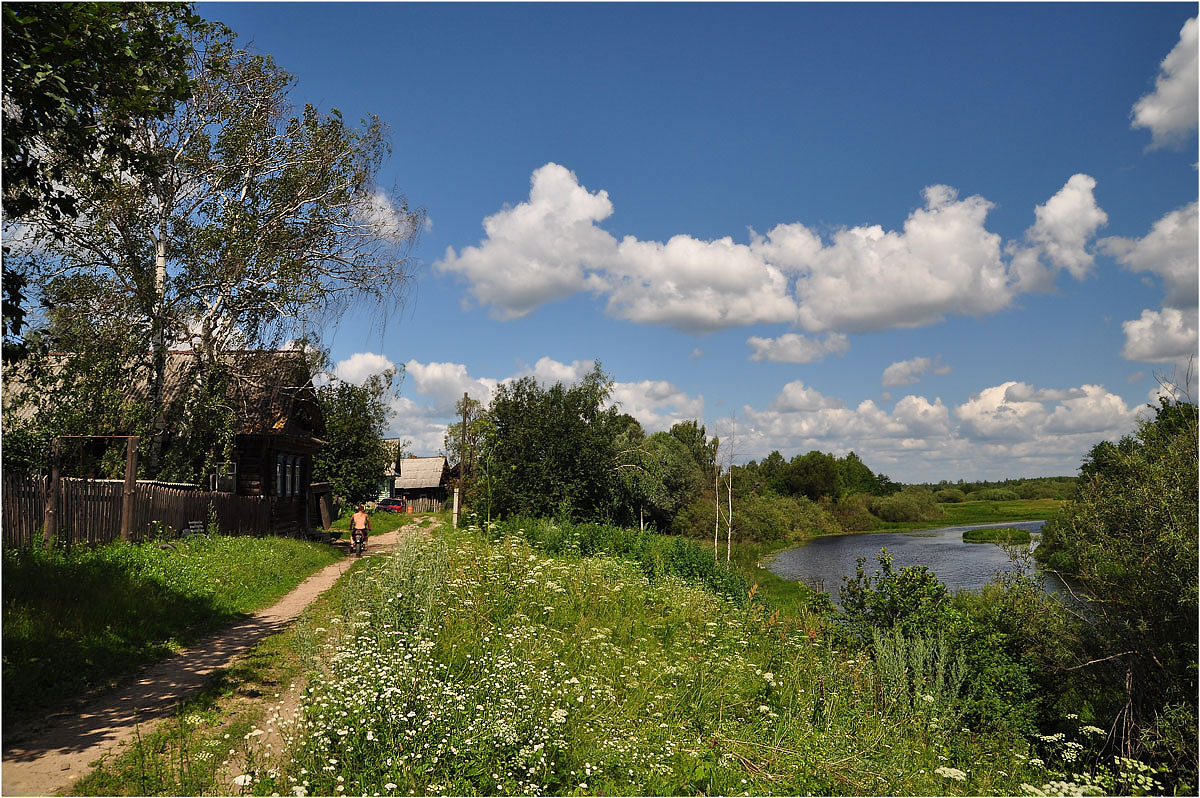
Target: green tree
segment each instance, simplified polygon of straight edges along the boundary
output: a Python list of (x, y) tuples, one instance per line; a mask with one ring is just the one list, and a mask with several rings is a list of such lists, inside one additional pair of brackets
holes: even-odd
[(465, 456), (464, 471), (468, 486), (472, 484), (472, 479), (476, 472), (482, 444), (490, 422), (486, 418), (485, 409), (481, 402), (468, 396), (464, 396), (455, 403), (455, 421), (449, 424), (443, 439), (443, 453), (447, 459), (447, 464), (454, 480), (458, 478), (460, 461), (463, 461), (464, 441), (462, 418), (466, 418)]
[[(376, 118), (365, 120), (361, 130), (347, 125), (337, 110), (322, 114), (310, 105), (291, 116), (288, 95), (294, 80), (268, 57), (237, 49), (233, 32), (217, 24), (192, 31), (185, 46), (192, 92), (166, 116), (132, 116), (128, 138), (135, 165), (105, 153), (65, 166), (59, 178), (76, 200), (79, 218), (71, 223), (48, 207), (34, 207), (22, 218), (37, 249), (47, 254), (33, 273), (42, 303), (100, 327), (125, 325), (149, 354), (134, 365), (133, 383), (146, 385), (147, 416), (140, 433), (150, 436), (145, 466), (152, 476), (160, 473), (170, 430), (166, 418), (166, 351), (184, 345), (196, 356), (197, 393), (204, 394), (224, 351), (273, 347), (311, 332), (315, 319), (328, 320), (355, 298), (399, 300), (409, 275), (408, 254), (423, 216), (375, 181), (388, 149), (386, 127)], [(93, 353), (86, 348), (70, 353), (87, 363)]]
[(840, 489), (843, 495), (848, 494), (869, 494), (873, 492), (876, 486), (876, 479), (875, 475), (852, 450), (843, 458), (838, 458), (837, 463)]
[(545, 389), (532, 376), (499, 386), (487, 411), (493, 428), (488, 445), (491, 468), (496, 475), (490, 494), (496, 510), (502, 516), (517, 514), (578, 520), (606, 519), (612, 513), (616, 491), (617, 458), (614, 443), (620, 413), (616, 409), (604, 407), (611, 390), (611, 382), (598, 365), (577, 384), (567, 389), (561, 382)]
[(711, 440), (707, 436), (705, 426), (694, 419), (674, 424), (669, 431), (670, 435), (675, 438), (687, 448), (705, 478), (713, 478), (717, 467), (717, 455), (720, 446), (718, 438), (714, 436)]
[[(189, 4), (105, 3), (46, 3), (12, 2), (3, 5), (2, 79), (4, 111), (3, 140), (3, 207), (6, 227), (36, 211), (70, 221), (78, 216), (77, 198), (63, 185), (67, 170), (102, 155), (128, 168), (149, 168), (131, 144), (134, 118), (163, 118), (191, 91), (186, 66), (186, 30), (203, 25)], [(26, 319), (29, 275), (7, 243), (4, 247), (3, 294), (4, 359), (10, 363), (27, 353), (22, 334)]]
[(1035, 553), (1044, 564), (1069, 576), (1088, 602), (1090, 638), (1082, 667), (1098, 674), (1098, 683), (1113, 686), (1110, 706), (1124, 755), (1146, 756), (1167, 764), (1194, 785), (1197, 771), (1196, 703), (1197, 699), (1197, 525), (1197, 405), (1164, 397), (1151, 420), (1140, 421), (1136, 431), (1116, 443), (1102, 442), (1092, 448), (1081, 467), (1076, 496), (1044, 529), (1043, 541)]
[(838, 462), (834, 456), (814, 450), (804, 455), (797, 455), (791, 460), (776, 484), (777, 491), (786, 495), (803, 496), (812, 501), (817, 501), (824, 496), (835, 498), (841, 494), (841, 486)]
[(383, 441), (388, 419), (388, 399), (397, 376), (395, 371), (390, 370), (369, 378), (361, 385), (336, 380), (318, 389), (317, 394), (324, 416), (328, 444), (313, 459), (313, 479), (332, 482), (334, 494), (352, 503), (374, 500), (387, 467), (394, 459), (394, 454)]

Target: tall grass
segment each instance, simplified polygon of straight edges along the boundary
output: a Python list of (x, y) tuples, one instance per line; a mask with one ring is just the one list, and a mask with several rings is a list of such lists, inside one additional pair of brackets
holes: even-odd
[(313, 572), (343, 556), (330, 547), (292, 539), (200, 536), (167, 544), (119, 542), (100, 547), (6, 549), (3, 561), (3, 671), (5, 724), (96, 688), (107, 686), (145, 664), (167, 657), (206, 633), (274, 602)]
[(922, 696), (935, 691), (936, 706), (951, 705), (953, 659), (934, 647), (932, 657), (904, 651), (905, 668), (921, 662), (935, 682), (908, 683), (921, 711), (898, 711), (868, 652), (841, 651), (818, 629), (782, 622), (751, 600), (738, 603), (670, 573), (648, 573), (640, 561), (605, 554), (577, 555), (575, 538), (545, 529), (546, 540), (566, 553), (553, 556), (524, 537), (442, 529), (430, 539), (412, 539), (390, 556), (363, 561), (337, 589), (341, 613), (324, 625), (301, 630), (313, 669), (299, 720), (276, 722), (290, 748), (285, 758), (272, 760), (264, 750), (238, 783), (255, 794), (806, 794), (1010, 794), (1042, 773), (1012, 753), (1011, 745), (975, 731), (932, 726)]

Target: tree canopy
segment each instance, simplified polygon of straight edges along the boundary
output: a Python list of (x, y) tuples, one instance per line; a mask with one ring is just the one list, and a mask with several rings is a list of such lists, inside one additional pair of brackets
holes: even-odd
[[(78, 197), (67, 185), (67, 173), (79, 164), (106, 158), (123, 168), (148, 172), (154, 166), (132, 142), (136, 119), (166, 117), (192, 90), (186, 62), (189, 49), (186, 31), (199, 29), (204, 23), (192, 12), (192, 4), (10, 2), (0, 9), (3, 19), (2, 67), (0, 75), (3, 87), (3, 208), (6, 228), (36, 212), (58, 220), (73, 219), (79, 215)], [(26, 353), (21, 334), (26, 321), (29, 280), (6, 244), (4, 248), (3, 295), (4, 357), (10, 362)]]
[(51, 346), (83, 364), (109, 363), (105, 368), (59, 369), (60, 390), (71, 395), (97, 392), (92, 373), (120, 374), (117, 384), (138, 386), (143, 411), (123, 417), (138, 419), (134, 431), (149, 439), (142, 463), (149, 476), (168, 476), (166, 451), (181, 429), (178, 417), (167, 425), (166, 354), (170, 348), (190, 351), (195, 360), (195, 395), (216, 395), (207, 384), (217, 378), (222, 351), (277, 348), (289, 340), (313, 336), (355, 299), (401, 301), (412, 267), (408, 256), (424, 217), (400, 196), (377, 185), (376, 176), (389, 151), (386, 127), (375, 117), (351, 127), (336, 109), (324, 114), (310, 105), (293, 114), (288, 95), (294, 80), (268, 57), (236, 48), (234, 33), (218, 23), (184, 30), (183, 57), (190, 92), (167, 109), (131, 107), (125, 139), (130, 158), (101, 149), (89, 157), (57, 166), (56, 179), (74, 199), (76, 216), (65, 216), (50, 204), (34, 205), (21, 219), (35, 258), (26, 272), (48, 323)]
[(387, 397), (393, 390), (396, 373), (391, 370), (369, 378), (361, 385), (338, 380), (317, 389), (317, 395), (324, 417), (328, 442), (313, 458), (313, 481), (324, 480), (332, 482), (334, 494), (352, 503), (374, 500), (389, 463), (395, 462), (396, 453), (384, 443), (388, 412)]
[(1044, 563), (1070, 577), (1089, 601), (1091, 638), (1087, 666), (1103, 674), (1101, 684), (1125, 686), (1110, 694), (1124, 755), (1190, 751), (1190, 761), (1170, 763), (1192, 774), (1196, 773), (1197, 615), (1198, 530), (1197, 405), (1166, 397), (1160, 401), (1153, 419), (1140, 421), (1136, 431), (1115, 443), (1104, 441), (1093, 447), (1082, 464), (1076, 497), (1057, 518), (1046, 525), (1037, 556)]

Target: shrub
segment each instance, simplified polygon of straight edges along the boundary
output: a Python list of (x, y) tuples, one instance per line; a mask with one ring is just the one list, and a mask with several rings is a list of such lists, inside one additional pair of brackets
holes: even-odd
[(1030, 543), (1032, 534), (1027, 530), (1014, 528), (985, 528), (964, 530), (962, 534), (962, 542), (977, 543), (985, 543), (989, 542), (1000, 543)]
[[(783, 496), (770, 491), (734, 497), (734, 530), (735, 540), (769, 543), (782, 541), (799, 542), (814, 536), (840, 533), (844, 530), (824, 504), (817, 504), (802, 496)], [(673, 521), (671, 530), (677, 534), (704, 539), (711, 539), (715, 517), (715, 505), (712, 492), (708, 491), (682, 510)], [(721, 539), (725, 536), (725, 500), (722, 496)]]
[(943, 517), (944, 513), (938, 506), (934, 494), (925, 489), (910, 489), (885, 497), (873, 497), (868, 503), (869, 511), (886, 522), (906, 522), (932, 520)]
[(1116, 443), (1102, 442), (1091, 449), (1082, 467), (1076, 498), (1044, 528), (1043, 544), (1035, 552), (1039, 559), (1074, 578), (1077, 591), (1090, 599), (1092, 641), (1088, 654), (1104, 684), (1119, 686), (1107, 696), (1111, 713), (1123, 713), (1124, 744), (1136, 752), (1152, 754), (1156, 762), (1170, 763), (1182, 779), (1195, 784), (1197, 765), (1196, 726), (1191, 726), (1182, 748), (1175, 737), (1180, 725), (1157, 722), (1172, 706), (1197, 706), (1197, 407), (1193, 404), (1163, 399), (1154, 420), (1140, 422), (1137, 431)]
[(966, 495), (963, 491), (956, 488), (949, 488), (936, 491), (935, 495), (936, 501), (940, 503), (960, 503), (966, 500)]
[(703, 586), (740, 604), (745, 604), (749, 586), (740, 571), (715, 560), (713, 553), (688, 539), (604, 524), (558, 522), (520, 517), (489, 525), (489, 535), (494, 541), (509, 536), (521, 537), (536, 549), (551, 555), (588, 557), (606, 554), (638, 563), (648, 578), (654, 579), (669, 575)]
[(951, 595), (943, 583), (924, 566), (910, 566), (895, 572), (892, 558), (885, 548), (876, 556), (880, 567), (872, 577), (865, 573), (866, 558), (858, 558), (855, 578), (846, 582), (838, 592), (843, 610), (843, 625), (863, 642), (871, 640), (875, 630), (897, 628), (906, 633), (920, 634), (943, 631), (954, 627), (962, 621), (962, 613), (951, 606)]
[(1016, 491), (1007, 489), (995, 488), (972, 491), (967, 497), (969, 500), (978, 501), (1012, 501), (1019, 500), (1021, 497)]
[(843, 497), (836, 502), (826, 499), (822, 500), (821, 506), (833, 515), (838, 524), (846, 531), (866, 531), (878, 528), (880, 524), (880, 519), (871, 513), (868, 507), (872, 497), (865, 494), (853, 494)]

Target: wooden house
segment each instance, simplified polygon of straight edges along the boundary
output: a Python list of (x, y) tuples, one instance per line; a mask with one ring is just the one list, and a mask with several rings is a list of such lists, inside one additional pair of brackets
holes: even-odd
[(448, 474), (446, 457), (403, 458), (398, 461), (399, 473), (394, 479), (393, 496), (405, 499), (410, 507), (414, 507), (419, 511), (439, 511), (446, 497), (446, 481)]
[[(321, 518), (312, 489), (312, 458), (325, 444), (325, 423), (312, 381), (312, 370), (303, 352), (294, 350), (238, 350), (219, 353), (216, 369), (205, 369), (201, 356), (191, 350), (175, 350), (167, 352), (163, 390), (165, 422), (169, 432), (173, 419), (189, 415), (195, 395), (203, 390), (205, 373), (213, 380), (218, 371), (224, 408), (228, 411), (233, 440), (225, 462), (218, 463), (216, 472), (202, 476), (195, 488), (253, 497), (263, 497), (270, 505), (270, 522), (262, 532), (293, 535), (321, 525)], [(95, 434), (118, 435), (135, 433), (135, 412), (129, 410), (146, 401), (149, 391), (143, 362), (130, 365), (130, 380), (124, 391), (129, 406), (107, 418), (94, 420)], [(15, 410), (14, 417), (23, 422), (32, 418), (41, 397), (31, 387), (39, 383), (19, 368), (4, 373), (5, 411)], [(42, 367), (50, 374), (62, 373), (72, 356), (66, 353), (52, 353)], [(186, 458), (204, 462), (206, 452), (186, 452)], [(188, 446), (187, 442), (168, 439), (166, 454), (172, 446)], [(68, 476), (93, 477), (97, 474), (77, 473)], [(31, 392), (32, 401), (21, 401)]]
[(224, 357), (236, 379), (230, 380), (226, 393), (234, 418), (235, 435), (231, 461), (212, 477), (212, 488), (242, 495), (267, 497), (270, 502), (272, 531), (277, 534), (298, 534), (321, 524), (312, 492), (312, 458), (325, 444), (324, 418), (312, 383), (310, 366), (301, 352), (290, 351), (246, 351), (225, 353)]

